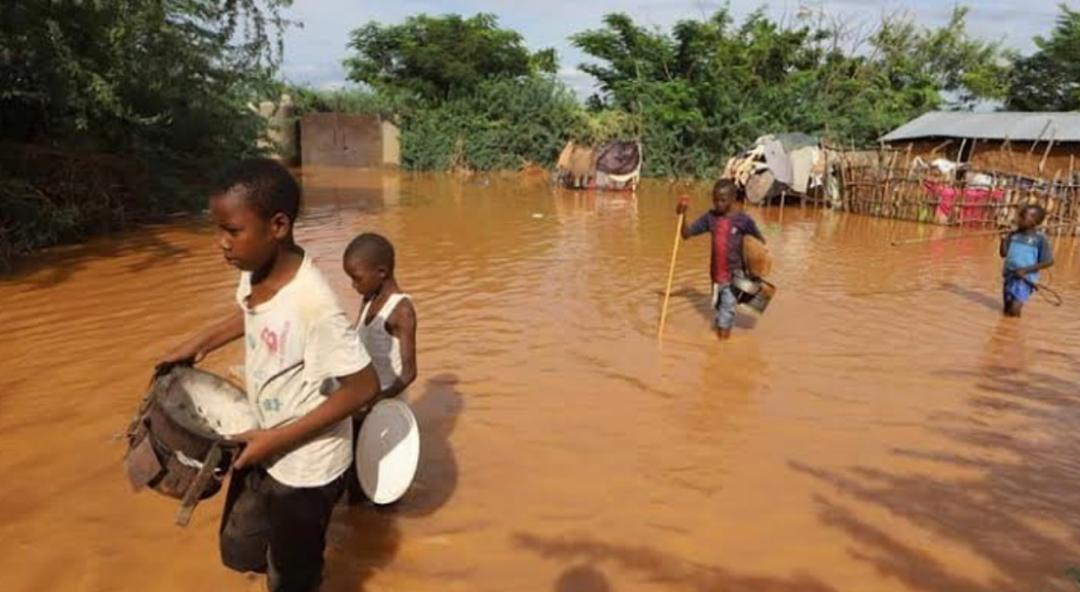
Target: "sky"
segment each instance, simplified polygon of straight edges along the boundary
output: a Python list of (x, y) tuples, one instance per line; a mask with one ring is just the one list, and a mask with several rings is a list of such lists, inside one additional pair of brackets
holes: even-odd
[[(765, 3), (759, 0), (732, 0), (725, 2), (698, 0), (547, 0), (543, 2), (480, 0), (398, 0), (394, 2), (374, 2), (370, 0), (296, 0), (285, 15), (303, 25), (286, 30), (282, 72), (287, 81), (323, 88), (337, 88), (346, 84), (346, 75), (341, 63), (347, 53), (346, 45), (350, 31), (372, 20), (388, 24), (400, 23), (408, 16), (421, 13), (436, 14), (456, 13), (466, 15), (484, 12), (497, 14), (501, 26), (518, 31), (532, 51), (553, 46), (558, 52), (560, 64), (559, 76), (582, 98), (592, 93), (595, 81), (576, 67), (587, 58), (569, 44), (568, 36), (576, 32), (600, 27), (602, 16), (612, 12), (627, 12), (639, 23), (666, 29), (679, 20), (705, 16), (727, 5), (739, 23), (745, 15), (762, 6), (774, 18), (790, 18), (802, 8), (822, 9), (846, 22), (872, 26), (885, 12), (906, 11), (921, 24), (933, 26), (945, 23), (955, 3), (945, 0), (775, 0)], [(1049, 32), (1054, 23), (1060, 0), (980, 0), (961, 3), (972, 8), (968, 18), (968, 30), (973, 36), (998, 41), (1023, 52), (1033, 51), (1032, 36)]]

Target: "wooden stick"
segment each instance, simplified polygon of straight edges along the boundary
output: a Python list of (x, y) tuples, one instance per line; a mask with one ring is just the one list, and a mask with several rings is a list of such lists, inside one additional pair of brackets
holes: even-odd
[(1037, 138), (1030, 148), (1029, 150), (1029, 154), (1033, 154), (1036, 146), (1042, 139), (1044, 135), (1052, 123), (1052, 120), (1048, 118), (1045, 124)]
[(1056, 127), (1051, 133), (1051, 136), (1043, 155), (1038, 166), (1038, 171), (1041, 176), (1043, 173), (1046, 161), (1050, 152), (1055, 142)]
[[(1066, 197), (1068, 201), (1070, 214), (1076, 217), (1080, 212), (1080, 208), (1076, 202), (1076, 191), (1073, 185), (1074, 181), (1074, 155), (1070, 154), (1069, 170), (1066, 185)], [(1070, 235), (1075, 234), (1075, 226), (1068, 231)], [(1063, 218), (1064, 220), (1064, 211)]]
[(1057, 197), (1055, 215), (1056, 213), (1058, 231), (1055, 235), (1059, 237), (1063, 234), (1062, 230), (1065, 225), (1065, 214), (1068, 204), (1068, 182), (1064, 183), (1060, 190), (1056, 187), (1058, 178), (1062, 172), (1058, 169), (1055, 173), (1055, 194)]
[(931, 156), (935, 155), (949, 145), (954, 141), (950, 139), (945, 141), (933, 148), (929, 154)]
[(967, 143), (967, 138), (964, 138), (961, 143), (955, 161), (958, 164), (962, 162), (962, 157), (963, 151)]
[(679, 246), (682, 240), (682, 229), (685, 217), (685, 212), (678, 214), (673, 250), (661, 313), (657, 337), (659, 342), (662, 342), (671, 290), (672, 286)]
[(877, 207), (876, 215), (883, 216), (890, 209), (888, 205), (890, 196), (889, 193), (892, 177), (893, 169), (898, 153), (893, 151), (890, 156), (887, 167), (885, 180), (882, 188), (881, 201)]
[(970, 238), (989, 236), (1002, 233), (1000, 230), (993, 230), (991, 231), (966, 233), (953, 236), (943, 237), (921, 238), (916, 238), (904, 240), (895, 240), (891, 242), (891, 246), (901, 246), (915, 244), (944, 241), (956, 240)]
[(1057, 186), (1060, 174), (1060, 170), (1057, 170), (1047, 193), (1047, 198), (1046, 209), (1048, 213), (1048, 218), (1052, 219), (1058, 213), (1058, 209), (1060, 206), (1060, 199), (1057, 193)]
[[(995, 229), (991, 230), (964, 233), (952, 236), (940, 237), (920, 238), (894, 241), (890, 242), (892, 246), (899, 246), (931, 242), (947, 241), (998, 235), (1003, 233), (1004, 229)], [(1052, 225), (1042, 229), (1049, 230), (1056, 227)]]
[[(824, 161), (823, 188), (823, 198), (821, 202), (821, 206), (822, 208), (826, 207), (826, 202), (829, 202), (830, 198), (829, 189), (831, 176), (829, 164), (829, 150), (825, 147), (826, 141), (823, 136), (822, 143), (822, 153)], [(826, 137), (828, 132), (828, 127), (826, 123)], [(833, 206), (830, 202), (829, 207)]]

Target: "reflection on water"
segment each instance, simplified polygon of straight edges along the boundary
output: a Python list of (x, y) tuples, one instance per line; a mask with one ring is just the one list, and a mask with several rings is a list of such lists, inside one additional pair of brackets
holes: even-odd
[[(1060, 309), (1033, 300), (1019, 323), (999, 318), (999, 260), (992, 239), (949, 240), (891, 248), (890, 240), (950, 234), (944, 229), (808, 209), (754, 210), (776, 257), (777, 296), (763, 318), (741, 313), (732, 341), (718, 344), (709, 328), (708, 240), (688, 241), (680, 253), (664, 348), (657, 349), (655, 331), (674, 227), (675, 186), (647, 182), (635, 196), (554, 191), (540, 179), (406, 175), (324, 170), (304, 173), (307, 206), (298, 234), (354, 315), (358, 304), (339, 268), (341, 250), (353, 235), (370, 229), (391, 236), (399, 251), (400, 281), (418, 303), (420, 378), (408, 395), (422, 427), (421, 466), (414, 489), (392, 509), (338, 507), (329, 535), (327, 590), (943, 590), (1068, 590), (1065, 569), (1080, 561), (1080, 519), (1072, 506), (1080, 480), (1080, 416), (1076, 386), (1080, 368), (1080, 275), (1075, 270), (1075, 243), (1061, 239), (1051, 282), (1067, 299)], [(215, 252), (212, 228), (196, 219), (42, 254), (1, 280), (0, 465), (0, 572), (8, 590), (261, 589), (261, 583), (219, 567), (216, 546), (219, 499), (204, 501), (187, 530), (171, 526), (176, 502), (148, 493), (132, 495), (120, 470), (121, 432), (145, 386), (154, 357), (179, 338), (230, 309), (236, 277)], [(240, 361), (240, 349), (228, 348), (206, 363), (220, 374)], [(707, 207), (705, 191), (698, 189), (693, 213)]]

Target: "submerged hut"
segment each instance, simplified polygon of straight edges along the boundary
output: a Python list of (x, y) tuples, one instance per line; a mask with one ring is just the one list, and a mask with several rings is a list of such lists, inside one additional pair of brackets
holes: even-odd
[(643, 159), (640, 142), (632, 141), (613, 141), (596, 148), (569, 141), (560, 153), (556, 168), (556, 182), (565, 187), (573, 189), (595, 189), (617, 191), (633, 191), (640, 180)]
[(761, 136), (750, 148), (729, 159), (721, 176), (734, 180), (736, 184), (744, 188), (749, 202), (756, 205), (768, 202), (785, 194), (805, 199), (812, 189), (823, 186), (827, 160), (818, 138), (800, 133)]

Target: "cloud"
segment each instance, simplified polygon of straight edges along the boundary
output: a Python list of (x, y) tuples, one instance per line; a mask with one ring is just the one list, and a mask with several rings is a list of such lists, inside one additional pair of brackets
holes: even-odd
[(594, 94), (597, 90), (597, 81), (588, 74), (575, 67), (571, 68), (565, 67), (558, 70), (557, 77), (572, 90), (579, 99), (583, 100)]
[(339, 83), (344, 85), (346, 77), (345, 70), (339, 62), (324, 62), (320, 61), (298, 62), (292, 62), (286, 61), (282, 66), (282, 76), (287, 82), (310, 85), (318, 88), (322, 88), (329, 84)]

